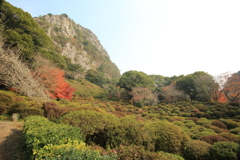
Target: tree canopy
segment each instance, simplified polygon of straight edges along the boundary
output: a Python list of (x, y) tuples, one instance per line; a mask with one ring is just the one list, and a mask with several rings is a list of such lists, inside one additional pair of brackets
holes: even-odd
[(145, 73), (140, 71), (128, 71), (124, 73), (120, 79), (118, 84), (121, 88), (125, 88), (127, 91), (131, 91), (133, 87), (147, 87), (151, 89), (152, 89), (156, 86), (154, 86), (154, 82), (152, 78)]
[(202, 71), (199, 71), (195, 72), (191, 74), (189, 74), (180, 79), (176, 82), (176, 85), (177, 89), (184, 91), (185, 94), (189, 95), (191, 100), (197, 100), (199, 99), (198, 94), (198, 90), (197, 92), (196, 86), (194, 82), (197, 77), (204, 75), (210, 75), (207, 73)]

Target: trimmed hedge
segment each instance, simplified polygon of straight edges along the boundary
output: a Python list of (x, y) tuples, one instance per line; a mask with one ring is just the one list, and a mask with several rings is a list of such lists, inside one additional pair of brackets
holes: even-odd
[(153, 146), (154, 150), (157, 151), (161, 151), (176, 154), (180, 153), (183, 148), (184, 144), (189, 140), (190, 140), (190, 136), (189, 138), (182, 129), (175, 125), (167, 121), (157, 121), (153, 122), (150, 122), (147, 127), (147, 129), (149, 132), (150, 137), (152, 137), (151, 143), (150, 141), (150, 146), (154, 145)]
[(91, 160), (94, 159), (106, 159), (106, 160), (114, 158), (107, 156), (101, 156), (100, 153), (89, 149), (85, 144), (81, 135), (80, 129), (65, 125), (61, 124), (57, 124), (50, 122), (47, 118), (38, 116), (30, 116), (25, 119), (24, 128), (24, 134), (25, 142), (28, 154), (30, 159), (77, 159)]
[(218, 142), (214, 143), (212, 147), (210, 149), (210, 153), (212, 157), (211, 157), (212, 159), (221, 160), (235, 160), (239, 159), (237, 158), (239, 150), (239, 145), (237, 143), (233, 142), (228, 142), (224, 141), (222, 142)]
[(209, 152), (209, 150), (211, 146), (211, 145), (206, 142), (198, 140), (191, 140), (186, 143), (182, 152), (182, 156), (186, 159), (189, 160), (207, 160), (211, 159)]

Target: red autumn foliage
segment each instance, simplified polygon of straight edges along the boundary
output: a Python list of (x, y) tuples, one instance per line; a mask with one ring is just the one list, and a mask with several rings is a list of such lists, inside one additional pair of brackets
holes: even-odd
[(68, 100), (72, 99), (73, 92), (75, 92), (75, 89), (70, 86), (67, 82), (64, 77), (64, 72), (60, 69), (51, 67), (51, 68), (44, 66), (45, 67), (41, 67), (38, 72), (34, 73), (35, 74), (34, 77), (37, 77), (39, 81), (39, 82), (43, 84), (47, 90), (47, 92), (51, 98), (56, 99), (60, 98), (64, 99), (68, 99)]
[(225, 95), (224, 94), (220, 94), (220, 96), (218, 100), (218, 102), (226, 103), (227, 101), (227, 99)]

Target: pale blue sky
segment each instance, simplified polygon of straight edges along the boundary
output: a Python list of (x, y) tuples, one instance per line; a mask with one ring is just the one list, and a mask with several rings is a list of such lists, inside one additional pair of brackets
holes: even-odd
[(71, 0), (67, 1), (59, 0), (6, 0), (12, 4), (30, 13), (33, 17), (50, 13), (55, 14), (60, 14), (65, 13), (77, 23), (91, 30), (98, 38), (110, 56), (112, 61), (118, 66), (123, 74), (125, 71), (134, 70), (142, 71), (148, 74), (157, 74), (165, 76), (170, 76), (184, 74), (184, 75), (192, 73), (196, 71), (204, 71), (214, 75), (229, 71), (240, 71), (240, 0), (203, 0), (199, 1), (195, 0)]

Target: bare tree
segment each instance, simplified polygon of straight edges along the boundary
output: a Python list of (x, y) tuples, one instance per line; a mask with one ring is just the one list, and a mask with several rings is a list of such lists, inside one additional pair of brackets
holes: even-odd
[(171, 83), (171, 84), (167, 86), (162, 88), (162, 95), (161, 95), (164, 99), (163, 98), (163, 102), (172, 103), (172, 102), (185, 101), (189, 101), (190, 97), (182, 91), (177, 89), (176, 90), (175, 83)]
[(48, 97), (44, 90), (45, 90), (45, 88), (35, 80), (32, 76), (30, 71), (26, 65), (19, 59), (20, 55), (20, 51), (13, 51), (9, 49), (3, 49), (3, 40), (1, 36), (0, 38), (0, 84), (2, 84), (8, 87), (13, 89), (17, 92), (24, 95), (29, 97), (35, 100), (44, 100), (42, 101), (48, 100)]
[(146, 88), (140, 87), (133, 87), (131, 92), (128, 94), (132, 95), (132, 98), (133, 102), (141, 102), (143, 106), (144, 105), (153, 105), (157, 103), (158, 102), (157, 95), (156, 95), (153, 93), (152, 92), (149, 88), (145, 87)]

